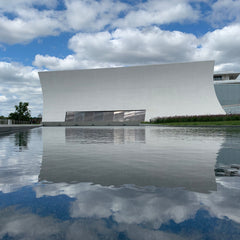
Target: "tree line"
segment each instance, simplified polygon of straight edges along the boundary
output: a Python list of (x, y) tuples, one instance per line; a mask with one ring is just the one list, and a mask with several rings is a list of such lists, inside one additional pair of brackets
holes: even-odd
[[(31, 110), (29, 110), (29, 103), (27, 102), (19, 102), (19, 104), (17, 105), (15, 105), (15, 111), (9, 114), (8, 119), (19, 121), (24, 121), (28, 122), (39, 123), (39, 119), (40, 120), (40, 122), (42, 117), (40, 113), (37, 118), (35, 117), (31, 117)], [(2, 119), (6, 118), (7, 117), (1, 116), (0, 117)]]

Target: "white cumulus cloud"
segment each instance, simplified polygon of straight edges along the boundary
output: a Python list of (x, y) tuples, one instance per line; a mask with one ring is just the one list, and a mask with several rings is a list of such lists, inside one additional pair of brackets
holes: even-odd
[(0, 62), (0, 83), (1, 87), (0, 90), (0, 94), (1, 108), (0, 115), (8, 116), (9, 113), (15, 110), (14, 106), (17, 105), (20, 101), (25, 102), (29, 102), (29, 107), (32, 112), (32, 116), (36, 116), (42, 112), (42, 95), (40, 83), (38, 75), (37, 70), (31, 67), (20, 65), (22, 64), (4, 62)]
[(7, 101), (7, 97), (3, 95), (1, 96), (0, 97), (0, 102), (6, 102)]
[(112, 32), (106, 31), (94, 33), (77, 33), (69, 40), (68, 47), (75, 53), (62, 59), (50, 56), (36, 55), (34, 65), (38, 67), (44, 67), (51, 70), (70, 69), (93, 68), (136, 65), (147, 64), (154, 64), (174, 62), (181, 62), (207, 60), (215, 60), (215, 71), (226, 71), (239, 72), (240, 66), (240, 24), (234, 24), (209, 32), (198, 38), (194, 35), (177, 31), (169, 31), (163, 30), (158, 27), (148, 27), (139, 29), (135, 28), (117, 29)]
[(112, 21), (116, 20), (120, 12), (127, 9), (128, 5), (120, 2), (120, 1), (105, 0), (97, 1), (92, 1), (84, 0), (80, 1), (76, 0), (66, 0), (66, 6), (67, 10), (65, 11), (67, 23), (70, 29), (77, 30), (83, 30), (90, 31), (99, 30), (103, 29), (106, 25), (111, 25)]
[(240, 24), (233, 24), (206, 34), (200, 40), (201, 46), (202, 47), (196, 50), (194, 60), (211, 58), (216, 60), (216, 65), (215, 69), (218, 71), (234, 71), (239, 72), (240, 66)]
[(125, 17), (118, 19), (113, 25), (120, 27), (131, 27), (148, 26), (154, 24), (166, 24), (174, 22), (182, 22), (187, 20), (191, 22), (198, 19), (200, 14), (198, 10), (193, 9), (187, 1), (183, 0), (174, 0), (168, 1), (164, 0), (160, 1), (156, 0), (151, 0), (141, 3), (136, 7), (131, 8), (128, 12)]
[[(155, 25), (174, 23), (194, 22), (198, 20), (201, 14), (198, 8), (194, 8), (190, 3), (196, 1), (184, 0), (175, 0), (165, 1), (150, 0), (143, 2), (130, 4), (119, 1), (105, 0), (98, 1), (94, 0), (90, 1), (86, 0), (64, 0), (63, 3), (64, 8), (57, 9), (59, 2), (55, 0), (48, 1), (24, 0), (15, 1), (11, 0), (7, 4), (3, 4), (3, 1), (0, 2), (0, 42), (9, 44), (24, 43), (31, 41), (39, 37), (55, 36), (63, 32), (71, 32), (82, 31), (89, 32), (102, 31), (109, 29), (132, 27), (148, 27)], [(44, 8), (39, 8), (39, 6)]]
[(75, 52), (75, 55), (70, 55), (64, 59), (58, 59), (54, 57), (36, 55), (34, 63), (37, 67), (45, 67), (52, 70), (64, 69), (62, 67), (68, 66), (69, 58), (74, 59), (78, 64), (71, 65), (71, 68), (88, 68), (116, 66), (121, 66), (143, 64), (149, 64), (170, 62), (187, 61), (191, 59), (198, 44), (197, 38), (191, 34), (186, 34), (176, 31), (172, 32), (168, 31), (164, 31), (157, 27), (152, 27), (139, 30), (130, 28), (126, 29), (117, 29), (111, 33), (107, 31), (96, 33), (78, 33), (69, 40), (69, 48)]
[(61, 24), (61, 14), (55, 17), (55, 13), (52, 11), (46, 11), (42, 12), (32, 9), (25, 9), (23, 10), (19, 10), (18, 17), (14, 18), (15, 19), (10, 19), (5, 16), (0, 16), (0, 42), (11, 44), (21, 43), (30, 41), (38, 37), (42, 37), (52, 35), (56, 35), (60, 32)]
[(213, 25), (217, 26), (222, 25), (222, 26), (226, 24), (226, 20), (228, 22), (232, 22), (239, 23), (240, 19), (239, 13), (240, 9), (240, 1), (238, 0), (219, 0), (212, 4), (212, 11), (210, 17), (210, 19)]

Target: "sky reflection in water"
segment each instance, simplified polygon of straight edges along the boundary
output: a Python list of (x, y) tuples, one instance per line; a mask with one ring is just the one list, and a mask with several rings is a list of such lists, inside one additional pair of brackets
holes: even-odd
[(236, 129), (177, 128), (137, 127), (103, 127), (81, 128), (48, 127), (0, 137), (0, 239), (7, 239), (240, 239), (240, 177), (214, 177), (214, 167), (223, 165), (240, 164), (240, 130)]

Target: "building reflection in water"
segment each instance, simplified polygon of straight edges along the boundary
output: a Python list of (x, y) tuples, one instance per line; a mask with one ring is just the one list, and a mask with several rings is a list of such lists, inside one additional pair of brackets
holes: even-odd
[(145, 143), (145, 128), (132, 128), (128, 127), (124, 128), (125, 127), (115, 128), (76, 128), (68, 127), (70, 128), (65, 128), (65, 136), (66, 142), (73, 143), (73, 142), (77, 142), (80, 144), (97, 144), (112, 143), (117, 144), (140, 143)]
[(228, 166), (232, 164), (239, 164), (240, 166), (240, 129), (238, 128), (226, 128), (224, 131), (224, 141), (220, 148), (218, 153), (217, 156), (216, 166), (219, 167), (224, 166)]
[(218, 153), (216, 162), (215, 171), (216, 176), (220, 176), (224, 177), (229, 176), (235, 176), (239, 177), (240, 175), (240, 129), (238, 128), (227, 128), (225, 129), (224, 130), (224, 141)]
[(63, 182), (70, 183), (85, 182), (107, 186), (120, 186), (126, 184), (133, 184), (137, 186), (176, 187), (183, 187), (192, 191), (205, 192), (216, 190), (216, 185), (214, 171), (217, 154), (223, 141), (223, 136), (216, 134), (209, 134), (207, 130), (195, 130), (179, 128), (125, 127), (67, 127), (55, 128), (48, 127), (43, 129), (43, 159), (39, 177), (39, 181), (47, 181), (57, 183)]

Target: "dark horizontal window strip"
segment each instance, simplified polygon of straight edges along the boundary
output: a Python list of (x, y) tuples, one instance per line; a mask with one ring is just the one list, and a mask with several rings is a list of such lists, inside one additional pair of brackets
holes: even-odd
[(66, 112), (65, 122), (76, 122), (80, 123), (95, 122), (128, 122), (132, 121), (137, 122), (141, 122), (145, 120), (145, 110), (118, 110), (114, 111), (84, 111), (86, 112), (78, 111), (70, 111)]

